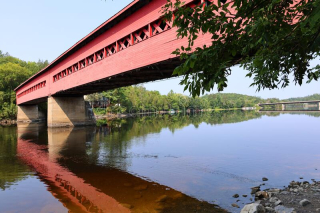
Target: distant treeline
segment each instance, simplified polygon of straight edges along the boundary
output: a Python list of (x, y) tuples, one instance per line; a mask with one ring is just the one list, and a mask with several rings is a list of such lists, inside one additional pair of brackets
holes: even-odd
[(188, 96), (172, 92), (171, 90), (167, 95), (162, 95), (157, 91), (149, 91), (142, 86), (130, 86), (99, 93), (97, 93), (86, 96), (86, 100), (92, 102), (97, 107), (103, 105), (107, 102), (107, 110), (95, 110), (96, 113), (101, 114), (108, 112), (119, 112), (123, 113), (127, 112), (156, 111), (162, 110), (166, 111), (171, 109), (178, 110), (183, 110), (192, 109), (196, 110), (203, 109), (231, 109), (247, 107), (254, 107), (261, 103), (273, 103), (282, 101), (276, 98), (264, 99), (259, 97), (230, 93), (225, 93), (209, 94), (199, 97), (192, 98)]
[(7, 53), (4, 54), (0, 49), (0, 119), (15, 119), (16, 117), (17, 109), (15, 103), (16, 103), (15, 92), (13, 91), (16, 87), (27, 79), (34, 74), (42, 69), (48, 65), (48, 61), (43, 61), (39, 60), (38, 62), (27, 62), (11, 56)]
[(320, 100), (320, 94), (314, 94), (312, 95), (311, 95), (303, 97), (291, 98), (283, 100), (284, 101), (292, 102), (295, 101), (309, 101)]

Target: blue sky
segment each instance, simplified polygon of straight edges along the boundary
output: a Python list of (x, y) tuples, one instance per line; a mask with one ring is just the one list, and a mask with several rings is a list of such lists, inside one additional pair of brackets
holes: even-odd
[[(116, 1), (106, 0), (89, 0), (85, 1), (73, 0), (50, 0), (46, 1), (36, 0), (18, 0), (14, 1), (5, 1), (1, 2), (1, 13), (0, 24), (1, 28), (0, 39), (0, 50), (7, 52), (23, 60), (32, 61), (36, 61), (39, 59), (45, 59), (52, 61), (78, 41), (132, 1), (130, 0), (121, 0)], [(296, 97), (310, 95), (316, 93), (320, 93), (320, 82), (314, 82), (310, 84), (306, 84), (301, 87), (293, 84), (284, 89), (274, 90), (267, 90), (256, 92), (256, 88), (248, 87), (252, 83), (252, 79), (246, 78), (246, 71), (236, 66), (232, 68), (232, 74), (228, 79), (228, 88), (223, 92), (245, 94), (259, 96), (263, 98), (276, 97), (282, 99), (292, 97)], [(144, 84), (148, 90), (157, 90), (164, 94), (168, 93), (171, 89), (176, 92), (183, 93), (183, 87), (179, 85), (179, 78)], [(218, 92), (214, 89), (212, 93)], [(189, 95), (187, 91), (183, 94)], [(318, 62), (314, 60), (313, 64)]]

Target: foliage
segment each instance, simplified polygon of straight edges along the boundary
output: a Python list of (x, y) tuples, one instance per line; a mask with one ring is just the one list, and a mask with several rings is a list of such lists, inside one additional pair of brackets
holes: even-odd
[(4, 190), (12, 185), (17, 182), (25, 178), (28, 171), (28, 167), (22, 164), (17, 157), (17, 135), (15, 127), (0, 127), (0, 142), (1, 140), (0, 147), (0, 189)]
[(291, 98), (283, 100), (286, 101), (290, 102), (293, 101), (307, 101), (320, 100), (320, 94), (314, 94), (309, 96), (303, 97)]
[[(288, 100), (282, 100), (275, 98), (262, 99), (262, 98), (254, 96), (244, 95), (233, 93), (225, 93), (207, 94), (203, 96), (190, 97), (185, 95), (175, 93), (171, 90), (167, 95), (162, 95), (157, 91), (149, 91), (142, 86), (130, 86), (105, 92), (92, 94), (86, 97), (86, 100), (91, 101), (99, 101), (104, 97), (106, 97), (108, 101), (108, 105), (107, 109), (94, 109), (94, 113), (100, 115), (107, 113), (105, 112), (114, 113), (128, 113), (145, 112), (166, 111), (171, 109), (184, 111), (188, 109), (230, 109), (248, 107), (254, 107), (261, 103), (275, 103)], [(320, 100), (320, 96), (319, 93), (299, 99), (304, 100)], [(290, 101), (296, 99), (287, 99)]]
[(38, 62), (26, 62), (14, 57), (10, 56), (8, 53), (4, 54), (0, 50), (0, 119), (9, 118), (13, 120), (16, 116), (17, 111), (15, 103), (15, 92), (12, 90), (15, 88), (32, 75), (34, 74), (48, 65), (48, 61), (43, 61), (39, 60)]
[[(167, 0), (167, 4), (163, 8), (162, 12), (167, 20), (173, 20), (173, 26), (177, 26), (177, 36), (181, 38), (187, 38), (188, 44), (177, 49), (173, 53), (180, 57), (185, 62), (174, 70), (174, 74), (183, 75), (184, 77), (180, 84), (185, 85), (185, 90), (189, 90), (193, 97), (217, 87), (218, 91), (222, 91), (227, 85), (227, 78), (231, 73), (230, 67), (237, 64), (249, 71), (246, 76), (254, 78), (251, 86), (257, 86), (257, 90), (264, 89), (272, 89), (289, 86), (289, 76), (293, 75), (295, 84), (302, 85), (304, 77), (309, 81), (318, 80), (320, 73), (320, 65), (311, 68), (309, 62), (319, 56), (320, 50), (320, 0), (301, 1), (285, 0), (277, 0), (269, 1), (259, 0), (205, 1), (201, 5), (191, 8), (179, 0)], [(213, 38), (210, 46), (196, 46), (196, 39), (204, 34)]]

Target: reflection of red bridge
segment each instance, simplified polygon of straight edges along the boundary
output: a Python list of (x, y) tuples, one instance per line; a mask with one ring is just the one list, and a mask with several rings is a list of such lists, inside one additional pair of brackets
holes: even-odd
[[(85, 123), (83, 95), (140, 83), (172, 77), (173, 69), (181, 62), (176, 56), (171, 54), (176, 48), (186, 44), (186, 39), (177, 39), (176, 30), (172, 28), (172, 21), (164, 20), (161, 16), (160, 10), (167, 0), (135, 0), (117, 14), (101, 25), (61, 55), (47, 67), (36, 74), (15, 89), (19, 107), (18, 114), (18, 120), (38, 120), (37, 104), (48, 101), (48, 125), (76, 125)], [(196, 47), (211, 44), (211, 35), (200, 35), (195, 43)], [(187, 6), (192, 7), (205, 1), (186, 0)]]
[[(113, 198), (106, 195), (87, 183), (82, 179), (76, 176), (72, 173), (55, 162), (50, 161), (47, 153), (41, 150), (41, 146), (28, 142), (22, 139), (18, 139), (18, 144), (17, 151), (21, 160), (25, 162), (28, 165), (35, 169), (39, 176), (44, 178), (47, 183), (53, 184), (65, 193), (62, 193), (72, 202), (73, 206), (68, 208), (73, 208), (80, 209), (85, 212), (130, 212), (130, 210), (126, 208), (121, 205)], [(42, 147), (46, 148), (47, 146)]]

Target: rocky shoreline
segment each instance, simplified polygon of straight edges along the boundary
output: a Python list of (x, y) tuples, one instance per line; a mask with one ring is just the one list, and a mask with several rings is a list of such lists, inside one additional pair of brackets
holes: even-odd
[[(270, 189), (260, 190), (260, 186), (250, 188), (252, 189), (251, 193), (255, 195), (255, 202), (244, 206), (241, 211), (241, 213), (303, 213), (320, 212), (320, 181), (311, 180), (313, 182), (303, 181), (293, 181), (286, 187), (282, 189), (274, 188)], [(232, 207), (236, 207), (233, 203)]]
[(17, 121), (16, 120), (4, 119), (5, 120), (0, 120), (0, 126), (5, 126), (16, 125)]

